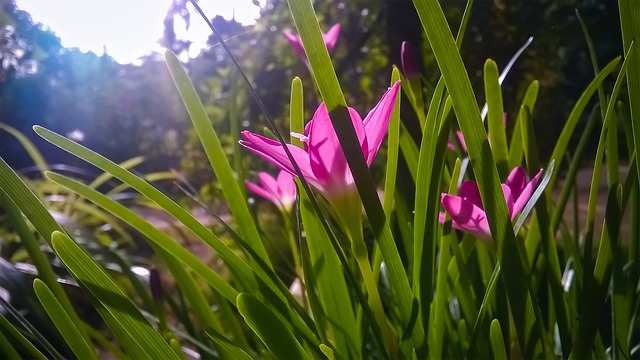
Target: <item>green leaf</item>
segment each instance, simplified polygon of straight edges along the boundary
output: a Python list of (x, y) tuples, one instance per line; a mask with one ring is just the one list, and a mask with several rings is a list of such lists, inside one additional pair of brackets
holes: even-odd
[[(362, 357), (360, 350), (361, 336), (354, 312), (350, 295), (350, 290), (345, 280), (344, 271), (351, 271), (348, 269), (344, 269), (336, 251), (333, 247), (329, 238), (313, 210), (306, 194), (300, 194), (300, 211), (306, 235), (306, 244), (308, 248), (310, 257), (309, 270), (313, 271), (322, 309), (323, 322), (327, 325), (327, 329), (319, 329), (319, 331), (329, 330), (331, 342), (337, 352), (346, 358), (358, 358)], [(310, 287), (307, 292), (316, 291)], [(350, 284), (354, 286), (361, 286), (358, 284)]]
[(206, 327), (205, 330), (206, 334), (214, 341), (218, 348), (223, 349), (225, 353), (229, 355), (231, 359), (242, 360), (250, 360), (253, 358), (244, 351), (244, 350), (234, 344), (220, 333), (214, 329), (210, 327)]
[[(569, 144), (569, 142), (574, 133), (576, 125), (582, 116), (585, 108), (598, 88), (607, 76), (614, 70), (615, 70), (621, 58), (620, 57), (616, 57), (602, 69), (602, 70), (590, 83), (583, 92), (573, 108), (567, 119), (562, 131), (557, 141), (551, 156), (550, 159), (555, 159), (557, 162), (556, 170), (551, 179), (549, 189), (554, 189), (555, 180), (561, 168), (561, 163)], [(547, 193), (550, 197), (551, 190)]]
[(506, 350), (503, 337), (502, 331), (500, 326), (500, 322), (495, 318), (491, 323), (490, 330), (490, 334), (491, 344), (493, 355), (493, 359), (498, 359), (502, 360), (502, 359), (506, 360), (507, 358)]
[[(636, 149), (640, 148), (640, 51), (629, 52), (634, 42), (640, 40), (640, 2), (633, 0), (618, 0), (619, 11), (620, 15), (620, 21), (624, 51), (629, 58), (629, 67), (627, 71), (627, 77), (628, 99), (631, 110), (631, 121), (633, 133), (633, 141)], [(640, 167), (637, 167), (637, 173), (638, 179), (640, 184)]]
[(250, 294), (243, 293), (238, 295), (236, 302), (239, 311), (249, 326), (258, 336), (267, 347), (272, 354), (278, 359), (311, 359), (305, 351), (294, 335), (281, 319), (258, 299)]
[(44, 159), (42, 155), (38, 149), (26, 136), (16, 129), (4, 123), (0, 123), (0, 129), (4, 130), (15, 137), (21, 144), (27, 152), (38, 168), (42, 174), (49, 169), (48, 165)]
[[(33, 359), (44, 360), (49, 359), (36, 347), (12, 324), (0, 313), (0, 334), (5, 335), (5, 334), (10, 335), (14, 343), (10, 344), (15, 346), (19, 346), (27, 352)], [(62, 357), (57, 352), (51, 354), (50, 357), (58, 359)], [(48, 346), (41, 344), (43, 346), (48, 349)]]
[[(295, 77), (292, 82), (291, 88), (290, 111), (290, 129), (291, 133), (304, 134), (304, 102), (302, 82), (299, 77)], [(301, 140), (294, 136), (290, 137), (291, 144), (303, 148), (304, 146)]]
[(604, 314), (606, 300), (608, 292), (612, 269), (612, 261), (618, 245), (618, 240), (622, 214), (622, 187), (619, 183), (610, 188), (608, 197), (604, 223), (595, 265), (592, 276), (585, 286), (584, 295), (585, 303), (581, 313), (579, 323), (575, 332), (574, 345), (569, 359), (582, 359), (590, 357), (600, 318), (600, 315)]
[(35, 279), (33, 285), (36, 294), (40, 302), (58, 330), (62, 335), (67, 343), (74, 353), (79, 359), (98, 359), (95, 351), (85, 339), (65, 310), (58, 301), (53, 293), (42, 280)]
[(484, 71), (484, 77), (485, 93), (488, 109), (488, 126), (490, 137), (491, 148), (501, 180), (506, 178), (510, 172), (508, 158), (508, 152), (504, 119), (504, 111), (502, 97), (502, 93), (498, 77), (498, 69), (496, 64), (493, 60), (489, 59), (485, 62)]
[(239, 231), (244, 237), (246, 241), (265, 263), (272, 267), (270, 260), (265, 249), (242, 192), (239, 187), (220, 141), (192, 84), (180, 62), (171, 51), (166, 51), (165, 58), (169, 70), (191, 119), (224, 194), (225, 199), (238, 226)]
[(521, 165), (523, 153), (524, 149), (523, 150), (522, 136), (522, 110), (527, 108), (532, 109), (534, 108), (537, 98), (539, 87), (539, 82), (536, 80), (531, 82), (526, 91), (520, 108), (521, 110), (518, 115), (512, 136), (509, 151), (509, 159), (510, 169)]
[[(0, 197), (4, 207), (21, 237), (22, 238), (32, 260), (36, 266), (42, 279), (56, 296), (76, 325), (76, 327), (80, 327), (82, 323), (69, 299), (59, 283), (45, 256), (40, 249), (39, 244), (22, 218), (20, 211), (24, 214), (40, 235), (50, 246), (50, 236), (52, 232), (57, 231), (64, 232), (63, 228), (55, 221), (49, 211), (18, 175), (7, 164), (4, 159), (0, 158)], [(88, 339), (86, 333), (81, 330), (85, 339)]]
[(97, 263), (70, 238), (61, 232), (53, 232), (51, 239), (53, 249), (65, 266), (88, 294), (92, 302), (103, 317), (129, 355), (133, 358), (146, 359), (180, 359), (162, 337), (146, 320), (131, 301)]

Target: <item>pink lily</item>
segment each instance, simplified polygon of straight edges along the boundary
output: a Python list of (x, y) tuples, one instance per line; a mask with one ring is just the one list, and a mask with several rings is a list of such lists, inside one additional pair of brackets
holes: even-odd
[[(444, 193), (441, 196), (441, 203), (452, 219), (452, 227), (456, 229), (468, 232), (481, 240), (486, 240), (490, 238), (491, 234), (489, 226), (483, 206), (477, 184), (473, 181), (466, 181), (461, 185), (458, 196), (451, 195)], [(541, 169), (532, 180), (527, 182), (526, 170), (521, 167), (516, 167), (511, 172), (502, 187), (509, 212), (512, 221), (522, 210), (532, 195), (543, 171)], [(440, 223), (445, 223), (445, 213), (440, 213), (439, 219)]]
[[(289, 31), (283, 31), (283, 35), (289, 42), (291, 46), (296, 53), (300, 59), (307, 63), (307, 59), (306, 55), (300, 36), (296, 34)], [(334, 48), (338, 38), (340, 31), (340, 25), (339, 23), (332, 26), (327, 32), (322, 34), (323, 40), (327, 49), (330, 53)]]
[(265, 172), (259, 172), (258, 175), (261, 185), (256, 184), (248, 181), (245, 181), (246, 186), (251, 192), (272, 202), (283, 212), (290, 212), (296, 199), (296, 185), (291, 174), (281, 170), (276, 179)]
[[(330, 200), (337, 200), (344, 195), (354, 194), (355, 190), (355, 184), (337, 136), (332, 125), (326, 106), (323, 102), (314, 113), (312, 120), (305, 126), (305, 135), (297, 134), (305, 144), (304, 150), (293, 145), (287, 145), (306, 180)], [(372, 163), (385, 136), (400, 85), (399, 81), (384, 93), (380, 101), (363, 120), (354, 109), (348, 108), (365, 159), (368, 165)], [(283, 148), (279, 142), (247, 131), (243, 131), (241, 145), (290, 174), (295, 175), (294, 169)]]

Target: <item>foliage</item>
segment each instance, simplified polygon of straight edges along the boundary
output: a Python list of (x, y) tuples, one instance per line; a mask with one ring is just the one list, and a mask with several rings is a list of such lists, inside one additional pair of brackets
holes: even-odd
[[(236, 67), (236, 57), (258, 54), (256, 44), (219, 43), (185, 68), (170, 50), (164, 58), (176, 92), (193, 125), (191, 150), (202, 147), (198, 165), (215, 173), (225, 213), (217, 213), (184, 181), (182, 191), (218, 221), (215, 230), (163, 191), (130, 169), (141, 162), (135, 159), (120, 164), (74, 140), (40, 126), (33, 127), (39, 137), (104, 172), (89, 184), (52, 170), (29, 150), (48, 182), (35, 187), (0, 158), (0, 202), (39, 279), (26, 279), (11, 263), (0, 262), (10, 276), (0, 280), (18, 285), (10, 289), (11, 302), (0, 299), (0, 352), (9, 357), (60, 358), (72, 356), (93, 358), (108, 352), (118, 358), (185, 358), (195, 353), (202, 358), (570, 358), (634, 358), (640, 355), (638, 272), (640, 224), (623, 225), (623, 215), (640, 216), (640, 173), (636, 161), (640, 75), (636, 38), (640, 38), (640, 2), (619, 0), (623, 51), (600, 69), (594, 53), (591, 60), (596, 75), (581, 91), (551, 147), (549, 161), (542, 153), (534, 115), (544, 102), (537, 102), (538, 81), (527, 82), (527, 91), (511, 116), (510, 132), (504, 129), (504, 108), (511, 94), (502, 87), (498, 65), (492, 60), (483, 61), (481, 90), (475, 90), (461, 52), (471, 9), (485, 6), (469, 1), (460, 22), (450, 27), (438, 0), (413, 0), (419, 23), (430, 50), (418, 54), (437, 63), (440, 76), (401, 72), (376, 55), (384, 41), (374, 42), (362, 59), (348, 57), (357, 41), (340, 41), (335, 54), (330, 57), (320, 34), (336, 11), (345, 11), (346, 2), (325, 13), (305, 0), (288, 0), (287, 5), (294, 23), (284, 20), (284, 7), (270, 14), (297, 29), (306, 50), (309, 69), (292, 56), (271, 55), (286, 51), (286, 44), (271, 27), (272, 51), (261, 58), (268, 64), (263, 72), (249, 57)], [(294, 263), (290, 278), (283, 279), (266, 229), (248, 200), (244, 180), (246, 164), (237, 144), (242, 119), (252, 119), (243, 127), (270, 135), (254, 152), (297, 178), (297, 205), (270, 212), (282, 221), (278, 237), (285, 240)], [(138, 232), (158, 259), (147, 284), (132, 272), (131, 259), (104, 260), (118, 251), (95, 252), (82, 235), (53, 218), (57, 207), (46, 195), (64, 196), (63, 209), (90, 226), (115, 218)], [(162, 212), (195, 244), (215, 253), (215, 261), (206, 261), (113, 195), (128, 187)], [(597, 120), (600, 124), (586, 216), (575, 209), (570, 217), (564, 215), (571, 192), (577, 187), (576, 173)], [(374, 171), (369, 170), (385, 128), (389, 124), (382, 200), (378, 194)], [(76, 296), (99, 315), (99, 321), (79, 312), (70, 299), (76, 299), (59, 282), (72, 280), (83, 295)], [(625, 128), (630, 172), (622, 174), (619, 168), (618, 128)], [(290, 86), (266, 87), (257, 73), (293, 79)], [(361, 125), (347, 105), (374, 109)], [(583, 117), (589, 121), (575, 148), (570, 141)], [(599, 198), (602, 165), (607, 170), (607, 200)], [(17, 130), (2, 126), (29, 149), (33, 148)], [(28, 317), (15, 308), (18, 297), (24, 295)], [(100, 185), (113, 178), (124, 184), (110, 191)], [(191, 82), (207, 72), (218, 74), (203, 83)], [(465, 147), (454, 136), (453, 151), (448, 140), (460, 128)], [(377, 83), (382, 67), (390, 71), (384, 85)], [(270, 116), (286, 98), (285, 115)], [(312, 126), (303, 126), (321, 101)], [(485, 99), (489, 110), (484, 115), (476, 99)], [(569, 168), (562, 182), (558, 181), (563, 161)], [(148, 103), (137, 97), (129, 111)], [(596, 218), (598, 204), (604, 204), (604, 217)], [(342, 60), (356, 71), (339, 71)], [(212, 43), (226, 34), (213, 32)], [(44, 328), (32, 325), (48, 318)], [(598, 91), (598, 104), (589, 107)], [(362, 78), (357, 66), (367, 67)], [(394, 86), (374, 105), (389, 85)], [(399, 85), (404, 97), (395, 97)]]

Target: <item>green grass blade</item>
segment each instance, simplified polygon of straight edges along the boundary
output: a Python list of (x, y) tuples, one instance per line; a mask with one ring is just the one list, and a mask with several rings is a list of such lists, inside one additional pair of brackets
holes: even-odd
[(244, 165), (242, 159), (242, 155), (241, 146), (239, 142), (240, 133), (242, 128), (238, 108), (240, 83), (239, 85), (239, 77), (233, 72), (230, 80), (231, 84), (231, 93), (229, 99), (229, 111), (230, 133), (232, 139), (233, 155), (233, 169), (239, 189), (245, 199), (247, 198), (245, 183), (245, 174)]
[(220, 349), (223, 349), (226, 354), (230, 355), (230, 359), (243, 360), (250, 360), (253, 358), (248, 354), (241, 348), (234, 344), (223, 335), (214, 329), (209, 327), (205, 328), (206, 335), (211, 338)]
[[(100, 186), (108, 181), (114, 177), (111, 174), (104, 172), (93, 180), (89, 185), (92, 188), (96, 189)], [(122, 168), (127, 169), (131, 169), (144, 162), (144, 157), (138, 156), (127, 160), (119, 164)]]
[(606, 300), (611, 276), (613, 258), (617, 248), (622, 212), (622, 187), (619, 183), (610, 189), (608, 198), (604, 224), (600, 241), (600, 245), (593, 273), (585, 287), (585, 304), (582, 310), (578, 326), (575, 335), (573, 349), (568, 359), (582, 359), (591, 357), (594, 340), (600, 320), (600, 315), (604, 313)]
[(115, 283), (100, 267), (95, 261), (72, 240), (65, 234), (58, 232), (53, 232), (51, 241), (54, 250), (64, 265), (88, 293), (94, 305), (101, 306), (111, 317), (105, 318), (110, 327), (121, 329), (115, 333), (121, 335), (126, 334), (126, 338), (119, 339), (128, 354), (134, 358), (147, 359), (180, 359), (158, 332), (152, 327), (129, 299), (118, 287)]
[(485, 93), (488, 109), (488, 131), (490, 135), (490, 142), (491, 148), (501, 180), (506, 178), (510, 171), (509, 165), (507, 141), (504, 120), (504, 110), (502, 97), (502, 93), (500, 85), (497, 65), (493, 60), (489, 59), (485, 62), (484, 71), (484, 77)]
[[(44, 360), (49, 359), (36, 347), (15, 327), (0, 313), (0, 333), (10, 335), (14, 342), (12, 345), (20, 346), (24, 351), (29, 353), (29, 356), (35, 359), (40, 360)], [(50, 356), (55, 357), (55, 354)]]
[[(627, 72), (627, 78), (628, 98), (631, 110), (631, 121), (633, 133), (633, 141), (636, 149), (640, 148), (640, 51), (629, 52), (634, 41), (640, 40), (640, 2), (633, 0), (618, 0), (618, 4), (620, 15), (620, 21), (622, 34), (623, 46), (625, 53), (630, 57), (629, 62), (629, 68)], [(640, 166), (637, 169), (637, 174), (640, 184)]]
[[(385, 215), (389, 218), (391, 213), (395, 191), (399, 153), (400, 129), (400, 106), (401, 96), (398, 96), (394, 107), (389, 126), (387, 148), (387, 159), (385, 175), (383, 207)], [(400, 75), (398, 69), (394, 67), (392, 73), (391, 84), (394, 84), (399, 79)]]
[(468, 147), (469, 155), (487, 214), (499, 260), (504, 270), (503, 275), (521, 348), (525, 357), (533, 355), (539, 340), (534, 331), (536, 320), (533, 311), (533, 307), (528, 291), (527, 283), (522, 281), (529, 274), (528, 264), (524, 259), (524, 250), (514, 236), (494, 160), (491, 153), (476, 100), (465, 68), (441, 8), (437, 0), (414, 0), (415, 6), (434, 53), (453, 103), (453, 107)]
[(0, 353), (5, 359), (10, 360), (19, 360), (22, 358), (12, 344), (2, 332), (0, 330)]
[[(300, 78), (295, 77), (292, 82), (291, 88), (290, 111), (290, 129), (291, 133), (304, 134), (304, 98), (302, 82)], [(295, 145), (303, 149), (304, 146), (301, 140), (294, 136), (290, 136), (291, 144)]]
[(249, 326), (259, 337), (276, 359), (311, 359), (305, 351), (294, 335), (281, 319), (258, 299), (250, 294), (243, 293), (238, 296), (237, 302), (239, 311)]
[[(59, 283), (44, 255), (39, 248), (39, 244), (33, 236), (29, 235), (30, 231), (24, 222), (18, 219), (20, 210), (27, 218), (46, 242), (50, 245), (50, 235), (55, 231), (64, 231), (62, 227), (56, 222), (43, 204), (24, 182), (7, 164), (4, 159), (0, 158), (0, 187), (2, 191), (3, 206), (19, 229), (26, 247), (31, 250), (29, 254), (37, 267), (42, 279), (53, 292), (75, 323), (78, 328), (82, 323), (69, 299)], [(88, 339), (87, 335), (83, 331), (83, 336)], [(13, 208), (12, 204), (18, 206)]]
[[(523, 145), (520, 139), (522, 139), (522, 113), (520, 111), (517, 117), (510, 144), (509, 153), (509, 161), (510, 169), (521, 165), (524, 150)], [(539, 82), (536, 80), (531, 82), (526, 91), (520, 108), (521, 110), (526, 108), (533, 109), (535, 105), (537, 98), (539, 87)]]
[[(545, 262), (548, 281), (548, 285), (551, 291), (550, 298), (557, 321), (562, 351), (566, 358), (571, 350), (571, 325), (567, 312), (565, 292), (562, 283), (562, 274), (556, 244), (555, 232), (551, 227), (549, 215), (549, 209), (546, 196), (542, 196), (545, 188), (540, 186), (546, 186), (554, 169), (555, 160), (551, 160), (547, 173), (535, 192), (539, 197), (529, 201), (534, 200), (536, 205), (536, 217), (531, 222), (533, 226), (538, 225)], [(535, 176), (540, 166), (538, 151), (538, 144), (529, 112), (526, 107), (523, 111), (523, 141), (525, 148), (525, 157), (530, 176)], [(524, 219), (524, 213), (519, 220)]]
[[(583, 92), (574, 106), (568, 117), (566, 122), (553, 150), (550, 159), (554, 159), (558, 162), (556, 167), (556, 171), (552, 177), (549, 189), (554, 189), (555, 180), (561, 167), (561, 163), (565, 153), (566, 152), (571, 138), (574, 133), (576, 125), (582, 116), (585, 108), (598, 88), (609, 74), (615, 70), (621, 58), (620, 57), (616, 57), (602, 69), (598, 75), (593, 79)], [(550, 197), (551, 190), (548, 193)]]
[(79, 359), (98, 359), (94, 349), (90, 345), (84, 338), (72, 320), (58, 301), (53, 293), (42, 280), (35, 279), (33, 285), (36, 294), (42, 305), (58, 330), (62, 335), (67, 343), (74, 353)]
[[(344, 277), (344, 272), (350, 269), (344, 269), (336, 251), (333, 247), (322, 225), (318, 220), (306, 194), (300, 194), (300, 211), (305, 230), (310, 258), (310, 266), (314, 274), (323, 314), (331, 336), (331, 342), (335, 347), (336, 352), (347, 358), (358, 358), (362, 356), (360, 350), (361, 336), (352, 306), (344, 306), (352, 303), (350, 292)], [(308, 292), (316, 291), (309, 288)], [(360, 286), (355, 284), (351, 286)]]
[(180, 62), (172, 52), (166, 51), (165, 58), (169, 70), (191, 119), (224, 194), (225, 199), (242, 235), (246, 241), (265, 263), (272, 267), (271, 263), (252, 216), (226, 156), (218, 137), (192, 84)]
[(4, 123), (0, 123), (0, 129), (4, 130), (16, 138), (21, 144), (27, 152), (38, 168), (42, 174), (50, 168), (37, 148), (26, 136), (16, 129)]
[(500, 323), (496, 318), (491, 322), (490, 329), (490, 334), (491, 344), (493, 359), (497, 359), (506, 360), (507, 358), (506, 350)]
[[(622, 65), (615, 82), (607, 108), (599, 141), (594, 162), (593, 173), (590, 186), (589, 199), (586, 221), (584, 255), (584, 267), (587, 272), (590, 268), (593, 233), (597, 203), (601, 167), (608, 138), (607, 133), (612, 130), (610, 128), (617, 120), (615, 113), (615, 104), (623, 82), (631, 58), (630, 55), (633, 51), (633, 46), (631, 46), (628, 51)], [(618, 128), (614, 125), (613, 128)]]

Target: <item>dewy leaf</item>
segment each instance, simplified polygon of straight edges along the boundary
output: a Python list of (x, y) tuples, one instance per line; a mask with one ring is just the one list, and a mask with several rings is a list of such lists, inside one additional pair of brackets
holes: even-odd
[(244, 237), (246, 241), (265, 263), (271, 267), (271, 263), (263, 244), (244, 197), (239, 187), (220, 141), (193, 86), (184, 69), (175, 55), (167, 50), (165, 57), (169, 70), (191, 119), (224, 194), (225, 199), (238, 226), (239, 231)]
[(109, 315), (103, 317), (111, 329), (117, 334), (125, 350), (131, 358), (148, 359), (180, 359), (158, 332), (151, 326), (127, 296), (120, 290), (116, 284), (93, 259), (70, 238), (61, 232), (54, 232), (51, 237), (52, 247), (62, 262), (85, 291), (90, 295), (90, 299), (101, 313), (105, 312)]

